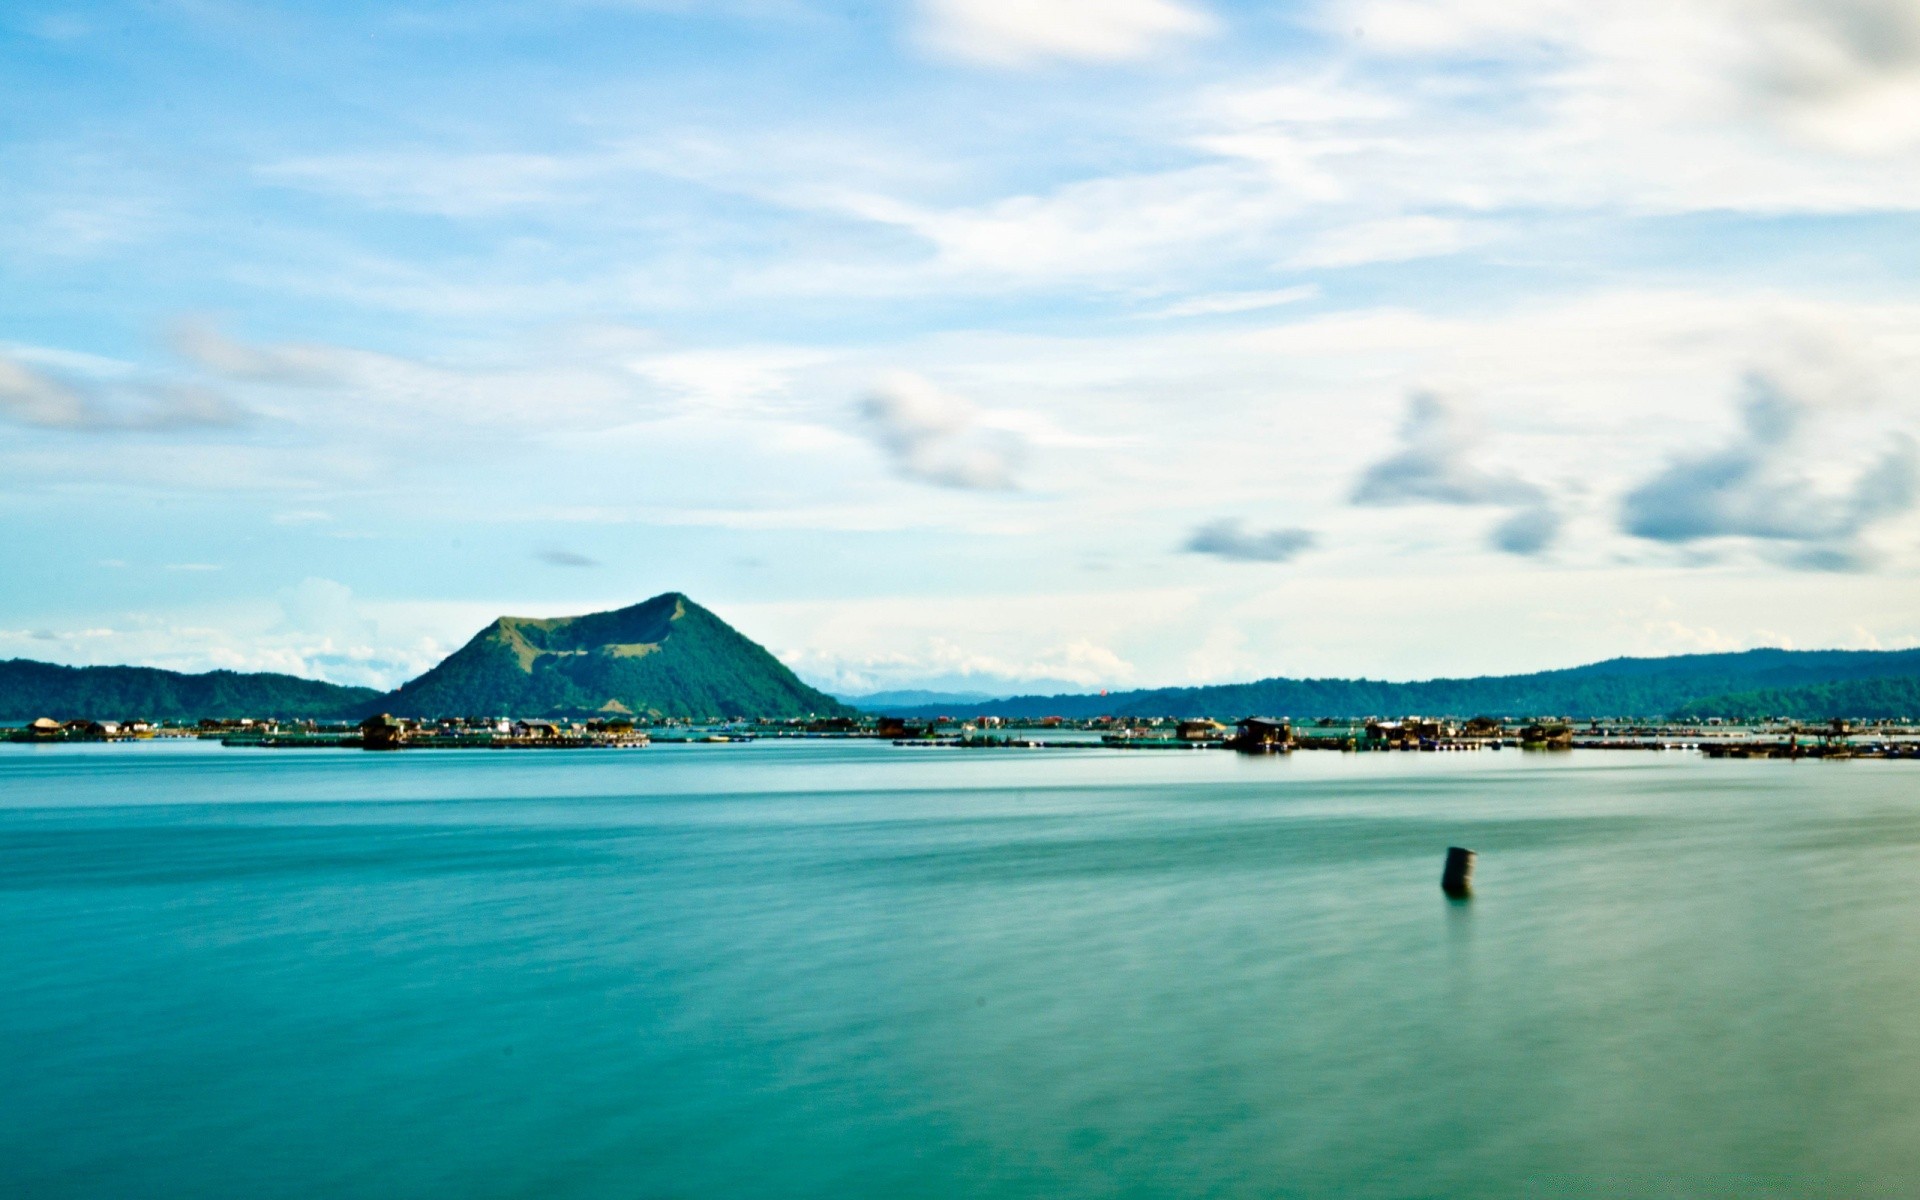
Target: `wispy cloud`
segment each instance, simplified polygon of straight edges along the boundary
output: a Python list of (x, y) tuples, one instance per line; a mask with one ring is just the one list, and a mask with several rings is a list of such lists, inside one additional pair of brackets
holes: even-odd
[(1621, 528), (1637, 538), (1682, 545), (1722, 538), (1746, 538), (1783, 545), (1787, 564), (1812, 569), (1858, 569), (1868, 561), (1856, 540), (1870, 525), (1913, 509), (1920, 484), (1920, 464), (1913, 443), (1903, 435), (1840, 494), (1821, 491), (1807, 479), (1795, 441), (1812, 408), (1805, 399), (1792, 395), (1770, 376), (1756, 373), (1748, 378), (1740, 432), (1728, 446), (1708, 454), (1678, 458), (1624, 496), (1621, 511)]
[(259, 177), (267, 183), (335, 194), (371, 206), (454, 217), (490, 216), (565, 202), (584, 182), (600, 177), (620, 164), (604, 152), (575, 157), (527, 153), (481, 153), (447, 154), (424, 148), (410, 153), (370, 153), (312, 156), (287, 159), (259, 168)]
[(1491, 233), (1485, 228), (1454, 219), (1423, 215), (1412, 215), (1375, 220), (1331, 228), (1312, 237), (1305, 247), (1285, 259), (1283, 265), (1292, 269), (1335, 268), (1452, 255), (1487, 240)]
[(88, 402), (76, 389), (15, 362), (0, 357), (0, 413), (17, 423), (50, 428), (70, 428), (83, 426), (89, 421)]
[(1758, 26), (1750, 85), (1797, 132), (1854, 153), (1884, 153), (1910, 146), (1920, 135), (1920, 9), (1907, 0), (1784, 0), (1752, 5)]
[(225, 396), (205, 387), (167, 382), (83, 379), (57, 376), (0, 353), (0, 418), (21, 425), (74, 432), (153, 431), (230, 426), (240, 423), (248, 415), (245, 409)]
[(1150, 316), (1176, 318), (1232, 314), (1256, 311), (1312, 300), (1320, 295), (1320, 287), (1309, 284), (1269, 290), (1223, 292), (1195, 296), (1155, 311)]
[(1466, 421), (1440, 396), (1426, 391), (1412, 395), (1400, 433), (1401, 449), (1365, 469), (1351, 495), (1352, 503), (1362, 506), (1392, 506), (1418, 504), (1508, 507), (1516, 511), (1492, 530), (1489, 544), (1505, 552), (1527, 555), (1545, 552), (1557, 535), (1561, 521), (1542, 488), (1513, 474), (1485, 469), (1475, 462), (1476, 438)]
[(572, 568), (594, 568), (602, 565), (600, 561), (578, 552), (560, 548), (548, 548), (537, 551), (534, 556), (537, 560), (552, 566)]
[(1278, 528), (1265, 531), (1244, 530), (1241, 520), (1229, 518), (1203, 524), (1191, 533), (1182, 547), (1186, 552), (1210, 555), (1231, 561), (1267, 563), (1283, 563), (1291, 560), (1314, 545), (1318, 538), (1312, 531), (1301, 528)]
[[(238, 109), (180, 142), (198, 48), (177, 21), (143, 25), (140, 87), (86, 87), (117, 70), (113, 36), (63, 43), (56, 68), (77, 83), (14, 151), (0, 196), (0, 255), (36, 296), (31, 327), (73, 349), (0, 345), (0, 499), (17, 515), (58, 507), (60, 521), (17, 523), (23, 552), (46, 557), (0, 597), (0, 624), (57, 630), (76, 618), (54, 571), (79, 566), (103, 595), (141, 582), (89, 564), (122, 555), (208, 611), (180, 622), (228, 631), (191, 644), (246, 649), (216, 605), (312, 558), (385, 598), (472, 587), (473, 528), (499, 530), (526, 586), (616, 577), (615, 542), (538, 513), (603, 514), (662, 556), (768, 565), (741, 588), (820, 596), (815, 627), (895, 573), (953, 601), (937, 625), (973, 651), (1025, 670), (1082, 635), (1160, 680), (1296, 667), (1301, 626), (1322, 669), (1475, 670), (1612, 650), (1605, 614), (1671, 560), (1847, 565), (1884, 553), (1898, 569), (1845, 579), (1793, 571), (1687, 573), (1677, 615), (1740, 640), (1774, 624), (1806, 642), (1861, 624), (1890, 639), (1920, 636), (1899, 582), (1920, 566), (1920, 524), (1901, 436), (1920, 433), (1920, 292), (1901, 270), (1904, 230), (1920, 207), (1920, 9), (1910, 0), (1315, 0), (1300, 6), (1181, 0), (908, 0), (875, 12), (802, 0), (595, 0), (528, 43), (524, 4), (464, 7), (460, 56), (408, 39), (354, 63), (352, 15), (313, 7), (301, 17), (300, 69), (361, 79), (365, 119), (287, 122), (283, 105)], [(1768, 358), (1769, 319), (1807, 313), (1858, 341), (1885, 403), (1802, 415), (1783, 444), (1722, 414), (1722, 382)], [(1121, 633), (1088, 632), (1083, 585), (1114, 596), (1184, 563), (1200, 595)], [(346, 623), (281, 645), (307, 662), (409, 640)], [(1430, 385), (1487, 415), (1482, 434), (1460, 412), (1393, 434), (1410, 388)], [(1391, 620), (1412, 590), (1461, 632), (1437, 645)], [(186, 311), (232, 315), (183, 325), (145, 361), (128, 340)], [(578, 52), (641, 36), (658, 52), (638, 76), (629, 56)], [(924, 634), (862, 631), (861, 654), (918, 644)], [(1017, 612), (980, 604), (982, 590), (1035, 595), (1057, 597)], [(713, 22), (715, 4), (788, 13), (765, 23)], [(0, 41), (0, 63), (39, 70), (33, 46)], [(530, 70), (547, 85), (494, 95), (488, 83)], [(1231, 623), (1245, 644), (1182, 642)], [(618, 344), (581, 330), (580, 321), (619, 321)], [(225, 573), (161, 573), (211, 554)], [(1511, 612), (1570, 614), (1513, 628)], [(899, 364), (921, 376), (871, 384)]]
[(1203, 8), (1183, 0), (922, 0), (922, 39), (938, 52), (964, 60), (996, 66), (1027, 66), (1050, 59), (1113, 62), (1142, 58), (1169, 42), (1201, 37), (1214, 31), (1217, 23)]
[(227, 336), (209, 320), (189, 318), (177, 322), (172, 332), (173, 346), (180, 355), (202, 369), (231, 380), (298, 385), (338, 383), (345, 375), (345, 354), (336, 348), (318, 345), (264, 345), (243, 343)]
[[(1582, 96), (1578, 117), (1673, 127), (1741, 124), (1787, 135), (1812, 146), (1853, 154), (1888, 154), (1913, 144), (1920, 134), (1920, 14), (1908, 0), (1740, 0), (1676, 9), (1657, 0), (1624, 0), (1604, 5), (1570, 4), (1560, 0), (1515, 0), (1497, 5), (1471, 0), (1356, 0), (1327, 6), (1324, 17), (1334, 29), (1364, 28), (1370, 46), (1397, 56), (1439, 56), (1470, 52), (1511, 61), (1533, 61)], [(1576, 75), (1564, 71), (1568, 60), (1581, 64)]]
[(948, 393), (918, 375), (898, 372), (875, 386), (860, 403), (859, 412), (869, 436), (889, 457), (898, 473), (907, 478), (947, 487), (972, 490), (1011, 490), (1018, 486), (1016, 472), (1025, 455), (1025, 441), (1008, 431), (989, 428), (982, 422), (979, 410), (964, 398)]
[(1352, 494), (1353, 503), (1369, 507), (1422, 503), (1458, 505), (1521, 504), (1539, 499), (1539, 488), (1510, 474), (1485, 470), (1472, 461), (1475, 445), (1471, 430), (1448, 403), (1435, 393), (1422, 392), (1411, 395), (1400, 433), (1401, 449), (1371, 466), (1362, 475)]

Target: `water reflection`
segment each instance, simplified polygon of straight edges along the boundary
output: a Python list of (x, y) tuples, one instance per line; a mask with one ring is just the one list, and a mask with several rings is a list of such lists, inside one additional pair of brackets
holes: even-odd
[[(1671, 756), (1299, 756), (1289, 761), (1206, 754), (919, 755), (860, 745), (759, 746), (521, 762), (480, 755), (0, 755), (0, 1071), (0, 1192), (24, 1195), (1404, 1196), (1574, 1194), (1894, 1194), (1920, 1164), (1920, 1046), (1909, 999), (1920, 987), (1920, 824), (1910, 764), (1855, 763), (1817, 772)], [(1435, 875), (1449, 843), (1484, 850), (1474, 901), (1448, 902)]]

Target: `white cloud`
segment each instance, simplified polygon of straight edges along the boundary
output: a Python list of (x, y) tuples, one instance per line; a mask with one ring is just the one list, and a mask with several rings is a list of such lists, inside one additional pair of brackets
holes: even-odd
[(1353, 504), (1367, 506), (1422, 504), (1509, 507), (1512, 513), (1490, 530), (1489, 541), (1494, 548), (1513, 554), (1533, 555), (1545, 552), (1559, 533), (1563, 520), (1542, 488), (1511, 473), (1488, 470), (1476, 461), (1478, 433), (1458, 411), (1433, 392), (1418, 392), (1410, 397), (1397, 451), (1369, 466), (1361, 475), (1352, 495)]
[(1292, 269), (1334, 268), (1451, 255), (1488, 240), (1489, 231), (1464, 222), (1432, 216), (1405, 216), (1370, 221), (1337, 227), (1315, 234), (1302, 249), (1285, 259), (1283, 265)]
[(820, 351), (794, 347), (735, 346), (724, 350), (684, 350), (659, 353), (631, 361), (628, 369), (664, 390), (710, 411), (765, 412), (777, 407), (789, 396), (797, 371), (829, 361), (832, 356)]
[(76, 390), (20, 363), (0, 358), (0, 414), (19, 423), (51, 428), (83, 426), (88, 416), (86, 401)]
[(0, 420), (37, 428), (86, 433), (179, 430), (237, 425), (248, 417), (246, 410), (225, 396), (205, 387), (160, 380), (59, 376), (27, 364), (23, 356), (0, 353)]
[(967, 400), (942, 390), (921, 376), (898, 372), (877, 384), (860, 403), (860, 414), (875, 443), (886, 452), (898, 472), (907, 478), (953, 488), (976, 490), (1008, 490), (1017, 487), (1016, 472), (1024, 456), (1024, 442), (1010, 432), (986, 427), (977, 409)]
[(612, 165), (603, 153), (576, 157), (521, 153), (481, 153), (447, 154), (423, 147), (410, 152), (325, 155), (287, 159), (261, 167), (257, 175), (266, 182), (341, 195), (370, 206), (454, 217), (488, 216), (564, 202), (584, 182), (604, 174)]
[(282, 618), (281, 627), (287, 631), (343, 637), (355, 641), (369, 641), (377, 637), (377, 623), (362, 610), (350, 588), (334, 580), (318, 577), (308, 577), (295, 586), (281, 591), (277, 598)]
[(72, 628), (36, 631), (0, 629), (0, 658), (15, 653), (77, 665), (135, 664), (189, 672), (213, 670), (271, 671), (343, 684), (391, 688), (434, 665), (504, 608), (487, 605), (369, 605), (336, 580), (314, 577), (255, 601), (228, 599), (188, 609), (130, 611), (89, 614)]
[[(361, 329), (391, 351), (236, 340), (208, 326), (183, 328), (167, 371), (16, 354), (0, 367), (0, 416), (39, 431), (0, 439), (5, 497), (125, 517), (153, 496), (263, 490), (150, 525), (166, 549), (85, 548), (159, 564), (265, 532), (352, 558), (328, 533), (383, 538), (384, 588), (471, 576), (469, 525), (512, 526), (504, 551), (533, 587), (620, 576), (632, 545), (697, 562), (763, 557), (780, 586), (870, 594), (870, 580), (825, 580), (782, 561), (895, 541), (914, 578), (1060, 592), (1097, 574), (1118, 594), (1181, 564), (1225, 592), (1281, 578), (1342, 616), (1310, 650), (1258, 631), (1237, 642), (1191, 614), (1084, 640), (1146, 673), (1279, 669), (1297, 652), (1334, 671), (1582, 653), (1541, 633), (1508, 644), (1490, 619), (1473, 651), (1366, 640), (1389, 595), (1415, 589), (1457, 620), (1481, 605), (1592, 612), (1587, 594), (1643, 585), (1627, 564), (1678, 563), (1707, 578), (1673, 619), (1738, 645), (1776, 628), (1739, 607), (1784, 557), (1879, 550), (1891, 576), (1920, 567), (1920, 524), (1880, 456), (1914, 432), (1920, 322), (1897, 270), (1899, 220), (1763, 224), (1727, 214), (1912, 213), (1920, 191), (1911, 0), (1362, 1), (1239, 16), (1230, 42), (1201, 2), (915, 0), (906, 10), (946, 56), (996, 65), (1137, 61), (1152, 69), (1075, 73), (1075, 86), (906, 65), (853, 94), (813, 85), (821, 56), (794, 54), (771, 87), (718, 54), (695, 65), (731, 98), (717, 109), (680, 81), (560, 80), (476, 155), (473, 115), (432, 106), (383, 137), (341, 127), (252, 175), (264, 204), (225, 182), (198, 195), (214, 202), (114, 265), (133, 279), (194, 253), (193, 303), (281, 330)], [(1079, 614), (1031, 640), (979, 621), (930, 650), (925, 629), (899, 632), (921, 669), (1037, 671), (1071, 659)], [(1796, 397), (1842, 395), (1794, 426), (1791, 451), (1731, 430), (1719, 399), (1751, 367)], [(1418, 453), (1390, 433), (1410, 389), (1472, 396), (1489, 434)], [(199, 381), (266, 418), (233, 435), (74, 438), (47, 429), (186, 427), (194, 411), (157, 387)], [(1621, 502), (1679, 470), (1692, 505), (1665, 509), (1716, 535), (1641, 537), (1622, 527)], [(1323, 297), (1284, 273), (1457, 255), (1461, 287), (1433, 290), (1429, 270), (1329, 273)], [(1184, 538), (1219, 556), (1281, 558), (1310, 525), (1323, 542), (1283, 571), (1216, 569), (1165, 553)], [(1799, 590), (1777, 628), (1814, 641), (1852, 594)], [(522, 332), (583, 313), (674, 331), (606, 340)], [(43, 235), (49, 205), (0, 197), (9, 248)], [(1354, 482), (1391, 458), (1374, 496), (1484, 510), (1349, 507)], [(534, 548), (604, 556), (604, 574), (539, 570)], [(1820, 536), (1784, 537), (1754, 513), (1791, 509), (1789, 485)], [(847, 400), (901, 362), (925, 376), (881, 385), (852, 425)], [(1745, 490), (1701, 488), (1700, 463), (1749, 471)], [(112, 187), (74, 190), (75, 243)], [(232, 572), (161, 579), (183, 592), (239, 585)], [(1335, 37), (1269, 38), (1308, 11)], [(371, 636), (336, 628), (329, 653), (371, 653)], [(538, 527), (566, 516), (633, 526), (589, 531)], [(1790, 346), (1801, 335), (1845, 344), (1826, 358)], [(875, 462), (946, 491), (901, 489)], [(1897, 605), (1872, 620), (1899, 633)]]
[(1262, 310), (1312, 300), (1320, 295), (1320, 287), (1310, 284), (1270, 290), (1211, 293), (1192, 297), (1158, 310), (1149, 315), (1171, 318), (1234, 314)]
[(1920, 16), (1911, 0), (1707, 0), (1679, 7), (1656, 0), (1620, 0), (1602, 5), (1556, 0), (1355, 0), (1330, 6), (1325, 20), (1331, 29), (1363, 28), (1368, 46), (1403, 55), (1478, 55), (1538, 65), (1542, 79), (1564, 95), (1568, 109), (1598, 103), (1644, 127), (1647, 118), (1677, 122), (1753, 123), (1822, 149), (1861, 155), (1893, 154), (1920, 139)]
[(882, 690), (898, 684), (984, 689), (1004, 692), (1078, 690), (1116, 684), (1132, 677), (1136, 670), (1109, 647), (1081, 638), (1035, 648), (1031, 657), (1014, 658), (967, 647), (946, 637), (935, 636), (917, 644), (857, 658), (831, 657), (801, 652), (789, 663), (837, 693)]
[(347, 370), (349, 356), (334, 347), (315, 345), (262, 345), (243, 343), (225, 335), (214, 324), (203, 319), (184, 319), (175, 324), (172, 341), (176, 351), (190, 362), (211, 373), (230, 380), (286, 384), (325, 384), (339, 381)]
[(1637, 537), (1680, 545), (1722, 538), (1748, 538), (1788, 546), (1787, 563), (1816, 569), (1859, 569), (1868, 559), (1856, 540), (1868, 527), (1911, 511), (1920, 495), (1920, 459), (1910, 438), (1901, 437), (1836, 495), (1809, 484), (1804, 451), (1797, 436), (1814, 406), (1783, 389), (1777, 380), (1757, 374), (1748, 379), (1741, 434), (1730, 444), (1716, 451), (1679, 456), (1627, 494), (1622, 507), (1623, 529)]
[(1204, 9), (1183, 0), (922, 0), (922, 38), (934, 50), (963, 60), (998, 66), (1023, 66), (1050, 59), (1113, 62), (1143, 58), (1168, 43), (1201, 37), (1213, 32), (1217, 23)]
[[(1718, 0), (1679, 6), (1642, 0), (1600, 5), (1528, 0), (1493, 5), (1476, 0), (1365, 0), (1328, 9), (1329, 33), (1365, 32), (1339, 70), (1282, 90), (1257, 77), (1219, 87), (1196, 106), (1195, 146), (1260, 165), (1292, 188), (1311, 182), (1323, 199), (1367, 207), (1373, 220), (1601, 211), (1624, 215), (1722, 210), (1764, 213), (1910, 210), (1920, 189), (1920, 162), (1896, 152), (1920, 134), (1920, 109), (1901, 92), (1920, 71), (1906, 49), (1907, 0), (1867, 0), (1836, 6), (1793, 0)], [(1853, 64), (1833, 90), (1797, 91), (1781, 84), (1784, 59), (1804, 52)], [(1850, 22), (1887, 31), (1886, 70), (1867, 70), (1862, 50), (1835, 29)]]
[[(1453, 255), (1509, 241), (1545, 217), (1724, 211), (1775, 213), (1911, 209), (1920, 190), (1920, 163), (1909, 156), (1857, 154), (1838, 142), (1795, 133), (1814, 112), (1757, 50), (1758, 27), (1805, 46), (1844, 46), (1830, 18), (1784, 0), (1728, 1), (1681, 9), (1631, 0), (1623, 8), (1518, 0), (1513, 7), (1443, 0), (1436, 5), (1358, 4), (1329, 26), (1367, 31), (1353, 51), (1276, 85), (1270, 71), (1245, 73), (1161, 108), (1135, 144), (1182, 153), (1179, 165), (1084, 175), (990, 199), (943, 204), (883, 191), (759, 182), (755, 194), (912, 232), (935, 248), (933, 260), (859, 272), (842, 261), (786, 275), (792, 284), (911, 289), (913, 280), (963, 288), (996, 279), (1043, 287), (1084, 280), (1155, 279), (1221, 262), (1321, 269)], [(1885, 119), (1920, 112), (1920, 105), (1888, 104)], [(1459, 71), (1460, 55), (1484, 55), (1470, 76)], [(1847, 116), (1835, 120), (1850, 131), (1882, 127)], [(1836, 84), (1819, 95), (1854, 96), (1859, 89)], [(1798, 105), (1793, 118), (1769, 114), (1780, 104)]]
[(1454, 407), (1432, 392), (1419, 392), (1410, 397), (1397, 451), (1368, 467), (1354, 489), (1353, 502), (1362, 505), (1388, 506), (1415, 503), (1434, 503), (1456, 505), (1523, 504), (1538, 501), (1541, 490), (1511, 474), (1486, 470), (1472, 461), (1477, 433)]
[(1261, 244), (1265, 234), (1302, 206), (1276, 190), (1262, 173), (1229, 161), (1172, 171), (1084, 179), (1040, 193), (1011, 196), (984, 205), (938, 209), (866, 197), (843, 199), (847, 211), (871, 220), (906, 228), (926, 239), (937, 250), (936, 271), (961, 276), (980, 274), (1042, 282), (1076, 278), (1123, 276), (1167, 261), (1200, 245), (1225, 241)]
[[(582, 147), (468, 154), (434, 147), (294, 159), (266, 169), (273, 181), (338, 192), (381, 207), (472, 216), (532, 213), (562, 225), (617, 226), (651, 185), (672, 178), (708, 190), (673, 226), (690, 255), (737, 234), (757, 241), (768, 225), (851, 218), (870, 227), (849, 243), (798, 236), (750, 270), (681, 271), (670, 284), (615, 252), (594, 279), (522, 281), (407, 275), (404, 264), (364, 262), (313, 284), (389, 304), (507, 311), (619, 303), (642, 291), (653, 304), (755, 291), (874, 296), (1102, 281), (1167, 287), (1169, 277), (1208, 284), (1206, 266), (1227, 263), (1321, 269), (1457, 254), (1507, 239), (1524, 217), (1711, 211), (1846, 212), (1911, 208), (1920, 190), (1920, 161), (1862, 148), (1919, 136), (1920, 59), (1909, 53), (1909, 0), (1710, 0), (1688, 7), (1633, 0), (1614, 5), (1468, 0), (1355, 0), (1319, 10), (1344, 48), (1258, 68), (1223, 67), (1202, 90), (1164, 95), (1099, 127), (1129, 152), (1101, 157), (1125, 166), (1039, 173), (1044, 182), (1003, 189), (991, 165), (916, 144), (886, 144), (800, 120), (778, 130), (617, 129)], [(1203, 8), (1160, 0), (926, 0), (922, 25), (953, 52), (1013, 63), (1059, 56), (1144, 53), (1213, 25)], [(744, 218), (715, 197), (742, 197), (761, 212)], [(1080, 115), (1041, 111), (1031, 129)], [(903, 229), (935, 251), (902, 247)]]
[(1061, 682), (1079, 688), (1129, 686), (1140, 679), (1140, 669), (1127, 651), (1167, 623), (1191, 615), (1200, 594), (1193, 588), (1159, 588), (1102, 592), (995, 594), (956, 596), (879, 595), (822, 601), (727, 605), (722, 615), (774, 650), (784, 662), (840, 691), (859, 692), (938, 681), (942, 687), (978, 690), (1054, 690)]

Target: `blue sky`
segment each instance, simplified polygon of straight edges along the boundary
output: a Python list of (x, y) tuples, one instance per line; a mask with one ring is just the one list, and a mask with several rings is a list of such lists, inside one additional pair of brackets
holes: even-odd
[(0, 21), (0, 657), (285, 670), (347, 682), (394, 683), (431, 664), (493, 615), (574, 613), (686, 590), (828, 687), (1120, 687), (1298, 674), (1403, 677), (1532, 669), (1624, 653), (1920, 643), (1915, 382), (1920, 382), (1920, 11), (1910, 0), (1349, 1), (1263, 5), (1185, 0), (988, 0), (330, 4), (17, 2)]

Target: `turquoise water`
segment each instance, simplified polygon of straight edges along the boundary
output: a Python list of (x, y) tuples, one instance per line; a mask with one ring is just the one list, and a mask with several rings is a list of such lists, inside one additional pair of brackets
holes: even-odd
[[(246, 752), (191, 745), (0, 747), (0, 1194), (38, 1196), (1040, 1197), (1913, 1195), (1920, 1179), (1920, 772), (1912, 763), (1708, 762), (1680, 754), (1307, 755), (1259, 760), (1218, 753), (912, 751), (861, 743), (767, 743), (582, 754)], [(1480, 850), (1477, 899), (1450, 905), (1436, 885), (1449, 842)]]

